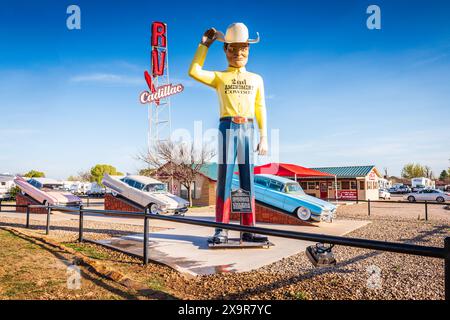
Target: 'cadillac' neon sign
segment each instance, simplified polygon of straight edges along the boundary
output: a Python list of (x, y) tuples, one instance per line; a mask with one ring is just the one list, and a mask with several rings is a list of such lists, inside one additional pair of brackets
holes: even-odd
[(168, 85), (164, 85), (157, 88), (152, 92), (147, 91), (143, 91), (140, 96), (140, 102), (143, 104), (155, 102), (158, 106), (159, 104), (160, 99), (182, 92), (184, 88), (183, 85), (179, 84), (175, 85), (170, 84)]
[(163, 99), (175, 94), (182, 92), (184, 88), (182, 84), (178, 84), (174, 85), (169, 83), (155, 88), (153, 79), (165, 75), (167, 54), (167, 24), (160, 22), (152, 22), (151, 48), (152, 46), (151, 55), (151, 68), (152, 74), (150, 75), (148, 71), (144, 71), (144, 77), (149, 89), (140, 93), (140, 102), (143, 104), (151, 103), (155, 102), (158, 106), (160, 103), (160, 99)]

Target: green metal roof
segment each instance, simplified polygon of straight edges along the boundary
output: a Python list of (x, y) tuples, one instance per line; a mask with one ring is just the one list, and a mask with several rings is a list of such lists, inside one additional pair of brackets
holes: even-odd
[(334, 175), (335, 175), (340, 178), (349, 178), (364, 177), (369, 174), (371, 170), (376, 166), (373, 165), (369, 165), (365, 166), (356, 166), (334, 167), (311, 168), (309, 169), (311, 169)]
[(207, 177), (212, 180), (217, 181), (218, 171), (218, 167), (217, 163), (209, 163), (205, 164), (201, 167), (200, 172)]
[[(207, 177), (212, 180), (217, 181), (218, 173), (218, 164), (216, 163), (211, 162), (203, 165), (200, 170), (201, 173)], [(235, 165), (235, 167), (233, 171), (236, 172), (238, 171), (238, 165)]]

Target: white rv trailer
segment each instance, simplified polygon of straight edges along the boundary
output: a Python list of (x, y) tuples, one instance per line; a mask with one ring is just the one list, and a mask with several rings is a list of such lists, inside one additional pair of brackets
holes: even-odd
[(10, 198), (9, 191), (11, 188), (15, 186), (14, 179), (15, 178), (13, 175), (5, 174), (0, 174), (0, 200), (7, 199), (9, 199)]
[(415, 177), (417, 178), (412, 178), (411, 181), (412, 188), (435, 188), (435, 182), (432, 180), (428, 178), (424, 177)]
[(70, 192), (74, 193), (72, 194), (85, 195), (91, 188), (91, 184), (90, 182), (86, 182), (74, 181), (71, 186), (70, 188)]
[(86, 193), (87, 195), (92, 196), (104, 196), (106, 192), (106, 188), (102, 186), (96, 182), (93, 182), (90, 187), (90, 188)]

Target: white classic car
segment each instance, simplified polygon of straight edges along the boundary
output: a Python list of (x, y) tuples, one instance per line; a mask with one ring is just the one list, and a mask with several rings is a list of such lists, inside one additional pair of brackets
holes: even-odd
[(171, 212), (178, 214), (184, 214), (188, 209), (189, 202), (168, 192), (165, 184), (155, 179), (149, 177), (136, 175), (128, 175), (120, 179), (109, 175), (105, 173), (102, 182), (105, 186), (110, 189), (113, 196), (119, 195), (136, 203), (144, 207), (149, 208), (151, 213), (155, 214)]
[(387, 189), (380, 188), (379, 191), (379, 198), (381, 199), (388, 200), (386, 199), (391, 199), (391, 195)]
[(404, 196), (404, 200), (408, 200), (409, 202), (422, 201), (433, 201), (442, 202), (450, 201), (450, 193), (447, 193), (440, 190), (436, 189), (427, 188), (415, 193), (410, 193)]
[(77, 206), (83, 204), (80, 198), (74, 195), (69, 192), (63, 190), (63, 183), (53, 179), (45, 178), (33, 178), (26, 180), (19, 176), (14, 179), (15, 184), (21, 189), (21, 193), (31, 196), (32, 198), (45, 205), (72, 206)]

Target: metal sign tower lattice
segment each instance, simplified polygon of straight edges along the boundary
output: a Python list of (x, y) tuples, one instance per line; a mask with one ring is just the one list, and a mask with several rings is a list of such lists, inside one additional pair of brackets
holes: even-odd
[[(149, 103), (148, 108), (148, 151), (151, 152), (159, 144), (170, 140), (171, 130), (171, 109), (170, 96), (159, 99), (159, 105), (157, 102)], [(164, 61), (159, 63), (164, 63), (163, 74), (161, 75), (153, 75), (154, 65), (153, 67), (154, 60), (151, 58), (151, 71), (152, 81), (156, 89), (161, 86), (170, 85), (168, 55), (168, 43), (167, 24), (165, 24), (166, 46), (161, 46), (161, 39), (159, 39), (157, 46), (152, 46), (152, 52), (157, 49), (158, 55), (158, 62), (163, 52), (165, 52)]]

